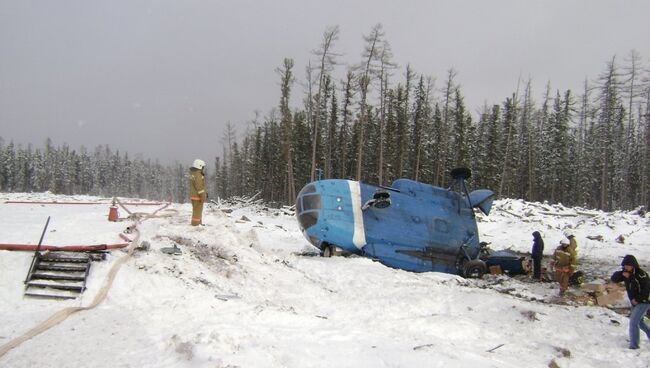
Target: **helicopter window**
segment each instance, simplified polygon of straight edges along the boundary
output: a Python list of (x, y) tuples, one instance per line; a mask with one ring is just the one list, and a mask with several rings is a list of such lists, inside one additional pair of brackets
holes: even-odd
[(300, 191), (299, 195), (303, 195), (311, 193), (315, 193), (316, 191), (316, 189), (314, 185), (307, 185)]
[(320, 195), (316, 194), (312, 195), (306, 195), (302, 197), (303, 199), (303, 210), (308, 211), (306, 210), (311, 210), (320, 209), (321, 207)]
[(302, 197), (298, 196), (296, 200), (296, 211), (299, 215), (302, 211)]
[(309, 212), (303, 213), (299, 215), (298, 220), (303, 229), (307, 229), (312, 226), (316, 224), (318, 219), (318, 212), (316, 211), (313, 211)]

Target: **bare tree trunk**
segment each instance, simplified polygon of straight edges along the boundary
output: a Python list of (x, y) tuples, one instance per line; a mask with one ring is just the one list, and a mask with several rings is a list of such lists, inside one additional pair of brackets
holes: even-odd
[(641, 192), (641, 203), (645, 203), (646, 210), (650, 210), (650, 137), (650, 86), (646, 90), (645, 126), (645, 132), (644, 150), (645, 158), (642, 164), (642, 172), (641, 179), (642, 177)]
[[(533, 177), (534, 173), (533, 169), (534, 163), (534, 159), (533, 152), (534, 154), (533, 135), (532, 136), (533, 129), (532, 125), (529, 121), (525, 123), (527, 127), (528, 140), (527, 144), (528, 154), (528, 196), (527, 200), (531, 200), (533, 196), (534, 190), (534, 182)], [(522, 117), (524, 119), (529, 119), (530, 110), (529, 112), (528, 109), (530, 105), (531, 93), (531, 82), (529, 78), (526, 89), (524, 107), (525, 111)]]
[(385, 83), (387, 83), (384, 79), (385, 77), (384, 72), (383, 61), (382, 64), (382, 70), (380, 76), (380, 137), (379, 158), (378, 179), (378, 183), (380, 186), (383, 185), (383, 180), (384, 172), (383, 174), (384, 162), (384, 139), (385, 111)]
[[(406, 72), (404, 104), (404, 114), (403, 118), (407, 120), (403, 122), (404, 126), (407, 127), (408, 125), (409, 109), (409, 98), (411, 87), (411, 82), (413, 77), (413, 73), (410, 65), (407, 65)], [(404, 172), (404, 166), (406, 151), (406, 141), (408, 140), (407, 135), (408, 137), (407, 129), (405, 128), (403, 132), (400, 132), (401, 139), (398, 143), (399, 147), (399, 161), (397, 177), (402, 177)]]
[[(512, 135), (512, 129), (516, 121), (516, 111), (518, 108), (518, 96), (521, 78), (520, 80), (519, 78), (516, 91), (513, 97), (511, 109), (510, 114), (514, 115), (511, 121), (508, 122), (508, 129), (506, 137), (506, 146), (502, 169), (501, 179), (498, 192), (498, 197), (502, 197), (503, 193), (503, 189), (508, 178), (508, 174), (510, 155)], [(506, 115), (506, 119), (508, 119), (508, 115)]]
[(291, 139), (292, 123), (292, 119), (291, 112), (289, 108), (290, 90), (294, 79), (293, 78), (291, 70), (294, 65), (294, 61), (291, 59), (284, 59), (283, 69), (279, 69), (278, 72), (281, 76), (281, 99), (280, 103), (281, 119), (281, 124), (283, 137), (282, 152), (287, 164), (287, 169), (286, 202), (289, 203), (296, 199), (296, 192), (294, 175), (293, 170)]
[(394, 63), (390, 60), (392, 56), (388, 43), (384, 42), (381, 52), (380, 87), (380, 138), (379, 147), (380, 151), (379, 153), (378, 184), (383, 186), (384, 168), (384, 152), (385, 130), (386, 99), (388, 87), (389, 69), (395, 67)]
[(371, 67), (372, 60), (376, 57), (379, 50), (377, 44), (383, 35), (382, 26), (379, 24), (374, 26), (369, 37), (364, 37), (367, 43), (366, 46), (366, 54), (367, 58), (365, 62), (365, 66), (360, 81), (361, 98), (360, 107), (361, 108), (359, 122), (359, 136), (357, 158), (357, 164), (356, 177), (360, 182), (362, 179), (363, 155), (363, 147), (365, 143), (365, 139), (364, 130), (366, 122), (368, 118), (367, 113), (367, 95), (371, 77)]
[(343, 118), (341, 126), (341, 131), (340, 138), (346, 138), (345, 142), (343, 139), (339, 139), (341, 146), (341, 155), (340, 177), (343, 178), (349, 177), (348, 172), (348, 152), (347, 150), (349, 142), (347, 139), (348, 128), (349, 124), (350, 108), (353, 88), (352, 86), (354, 75), (351, 71), (348, 71), (346, 75), (346, 80), (344, 90), (345, 90), (344, 95), (342, 116)]
[(326, 30), (323, 35), (323, 42), (320, 49), (316, 52), (321, 55), (319, 70), (319, 79), (318, 92), (316, 98), (316, 108), (313, 139), (312, 146), (311, 175), (311, 181), (314, 181), (315, 177), (316, 164), (317, 146), (320, 126), (321, 112), (321, 100), (323, 97), (323, 83), (328, 70), (327, 69), (330, 65), (335, 64), (330, 53), (330, 49), (334, 41), (337, 39), (339, 30), (338, 26)]
[(603, 167), (601, 179), (601, 192), (600, 205), (600, 209), (605, 211), (608, 210), (607, 201), (608, 192), (607, 180), (608, 182), (608, 177), (607, 173), (609, 168), (607, 149), (602, 150), (603, 156), (602, 154), (603, 160)]
[(444, 103), (442, 124), (442, 128), (440, 134), (440, 142), (438, 146), (438, 156), (436, 164), (434, 179), (434, 185), (443, 185), (443, 172), (444, 172), (447, 159), (447, 155), (446, 148), (448, 144), (449, 108), (452, 94), (455, 87), (453, 81), (456, 75), (456, 72), (453, 68), (448, 70), (448, 78), (444, 93)]

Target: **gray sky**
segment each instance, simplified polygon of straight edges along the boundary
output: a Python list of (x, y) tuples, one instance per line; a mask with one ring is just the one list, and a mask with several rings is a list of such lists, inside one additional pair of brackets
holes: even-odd
[[(647, 67), (650, 54), (650, 0), (557, 0), (441, 1), (335, 0), (321, 1), (299, 0), (250, 1), (164, 0), (57, 1), (0, 0), (0, 135), (6, 140), (40, 147), (48, 136), (57, 146), (67, 142), (72, 148), (109, 144), (112, 148), (168, 163), (176, 161), (189, 165), (198, 156), (210, 164), (221, 151), (224, 125), (230, 121), (241, 135), (258, 110), (264, 116), (279, 103), (279, 77), (275, 72), (285, 57), (294, 58), (297, 82), (305, 81), (305, 68), (328, 26), (340, 25), (340, 36), (332, 51), (342, 54), (335, 74), (342, 78), (348, 65), (360, 63), (364, 36), (376, 24), (381, 22), (399, 67), (393, 81), (402, 81), (405, 65), (410, 62), (415, 72), (436, 77), (440, 87), (448, 69), (453, 67), (472, 113), (485, 103), (500, 103), (516, 89), (519, 77), (532, 78), (537, 100), (549, 79), (553, 89), (581, 91), (584, 78), (595, 79), (615, 54), (621, 63), (633, 48), (640, 53)], [(293, 94), (302, 98), (304, 88), (296, 82)], [(292, 107), (300, 107), (298, 97)]]

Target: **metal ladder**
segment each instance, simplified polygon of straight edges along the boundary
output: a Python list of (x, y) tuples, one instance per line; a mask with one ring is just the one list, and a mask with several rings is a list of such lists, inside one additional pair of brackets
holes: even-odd
[(36, 252), (34, 256), (35, 257), (25, 282), (25, 296), (32, 297), (63, 299), (75, 299), (86, 289), (86, 282), (90, 269), (91, 262), (93, 259), (90, 254), (86, 253), (76, 254), (71, 252), (59, 251), (52, 251), (44, 253)]

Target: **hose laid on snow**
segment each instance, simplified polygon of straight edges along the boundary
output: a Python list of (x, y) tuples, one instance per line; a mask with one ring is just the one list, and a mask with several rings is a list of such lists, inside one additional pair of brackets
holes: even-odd
[[(2, 203), (9, 204), (28, 204), (51, 205), (96, 205), (111, 204), (106, 202), (93, 202), (71, 201), (35, 201), (6, 201)], [(163, 202), (125, 202), (124, 204), (128, 205), (143, 206), (159, 206), (163, 204)]]
[[(117, 273), (123, 264), (130, 259), (136, 248), (138, 248), (140, 233), (138, 226), (140, 222), (137, 219), (136, 222), (130, 227), (136, 234), (126, 255), (117, 260), (110, 269), (107, 278), (102, 287), (98, 292), (90, 305), (83, 307), (71, 307), (65, 308), (57, 312), (47, 319), (17, 338), (13, 339), (0, 347), (0, 357), (4, 356), (9, 351), (26, 341), (34, 337), (67, 319), (71, 315), (80, 311), (93, 309), (98, 305), (105, 300), (106, 296), (112, 285)], [(157, 217), (156, 213), (170, 205), (171, 201), (145, 218)]]
[(126, 255), (116, 261), (109, 271), (106, 281), (95, 297), (90, 305), (85, 307), (71, 307), (65, 308), (57, 312), (47, 319), (23, 334), (23, 335), (13, 339), (0, 347), (0, 357), (4, 356), (7, 352), (18, 346), (24, 342), (58, 324), (74, 313), (84, 310), (93, 309), (104, 300), (114, 280), (117, 273), (122, 265), (131, 257), (139, 242), (140, 232), (135, 225), (136, 236), (132, 243), (130, 248)]
[(32, 244), (0, 244), (0, 250), (23, 251), (33, 251), (40, 250), (61, 251), (80, 252), (91, 251), (97, 251), (115, 249), (125, 248), (130, 244), (126, 243), (122, 243), (118, 244), (109, 244), (87, 245), (67, 245), (63, 246), (55, 245), (40, 245), (40, 246)]

